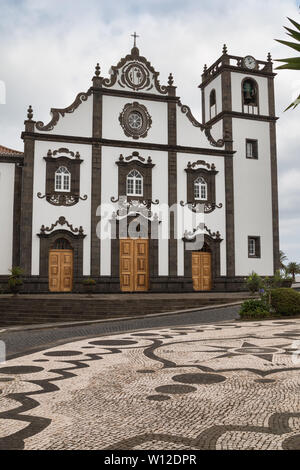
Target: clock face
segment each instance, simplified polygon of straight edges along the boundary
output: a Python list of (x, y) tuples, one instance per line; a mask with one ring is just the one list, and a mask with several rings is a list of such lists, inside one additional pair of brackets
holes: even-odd
[(255, 69), (257, 64), (255, 58), (252, 56), (246, 56), (244, 59), (244, 63), (245, 67), (246, 67), (251, 70)]
[(128, 118), (128, 123), (131, 129), (133, 129), (138, 130), (142, 128), (143, 123), (143, 119), (140, 113), (136, 112), (131, 112)]

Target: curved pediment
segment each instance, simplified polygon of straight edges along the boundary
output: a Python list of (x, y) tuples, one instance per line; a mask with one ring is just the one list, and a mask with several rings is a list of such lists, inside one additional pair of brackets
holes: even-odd
[(158, 78), (159, 74), (147, 59), (139, 54), (139, 50), (137, 47), (133, 47), (130, 54), (120, 60), (117, 65), (111, 67), (110, 75), (111, 75), (109, 79), (104, 79), (101, 86), (109, 88), (126, 89), (132, 91), (150, 92), (153, 93), (157, 92), (164, 95), (168, 93), (168, 89), (167, 86), (161, 86)]

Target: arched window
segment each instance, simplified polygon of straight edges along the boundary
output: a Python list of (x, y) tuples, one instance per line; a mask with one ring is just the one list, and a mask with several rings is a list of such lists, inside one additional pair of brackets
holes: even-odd
[(216, 116), (217, 112), (216, 105), (216, 92), (214, 88), (213, 90), (211, 90), (209, 99), (210, 107), (210, 119), (211, 119)]
[(64, 238), (60, 238), (56, 240), (53, 246), (53, 249), (58, 250), (71, 250), (72, 248), (69, 242), (69, 241)]
[(203, 177), (199, 177), (195, 180), (194, 185), (194, 194), (195, 200), (207, 200), (207, 184), (204, 178)]
[(242, 90), (243, 108), (244, 112), (252, 113), (257, 114), (258, 106), (258, 87), (255, 81), (249, 78), (249, 79), (244, 80), (242, 86)]
[(59, 167), (57, 171), (55, 173), (55, 191), (66, 192), (70, 192), (71, 188), (71, 175), (69, 171), (66, 167)]
[(143, 178), (141, 174), (136, 170), (133, 170), (128, 174), (127, 179), (127, 196), (143, 196)]

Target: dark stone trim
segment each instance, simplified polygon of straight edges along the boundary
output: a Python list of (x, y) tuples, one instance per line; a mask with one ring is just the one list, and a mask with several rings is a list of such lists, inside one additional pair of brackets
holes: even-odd
[(22, 180), (22, 167), (17, 164), (15, 167), (14, 195), (13, 220), (13, 253), (12, 260), (13, 266), (20, 266), (20, 230), (21, 208), (21, 202)]
[(209, 127), (213, 125), (221, 119), (228, 117), (234, 118), (249, 119), (258, 121), (271, 122), (277, 121), (280, 118), (273, 116), (260, 115), (244, 113), (232, 111), (223, 111), (220, 113), (215, 117), (206, 123)]
[[(20, 234), (20, 263), (25, 275), (30, 276), (31, 274), (31, 268), (32, 262), (31, 258), (32, 254), (32, 217), (33, 195), (34, 160), (35, 144), (35, 140), (29, 137), (27, 132), (24, 138), (24, 165), (22, 175), (21, 209)], [(25, 121), (26, 129), (30, 133), (33, 131), (34, 121), (26, 122)]]
[[(277, 163), (276, 133), (276, 126), (275, 122), (270, 122), (270, 145), (271, 167), (271, 174), (272, 196), (272, 210), (273, 232), (273, 250), (274, 268), (274, 272), (280, 268), (280, 261), (279, 250), (280, 246), (279, 241), (279, 225), (278, 202), (278, 186)], [(270, 116), (275, 116), (275, 107), (274, 84), (274, 78), (269, 77), (268, 82), (269, 111)]]
[[(116, 163), (118, 167), (118, 197), (126, 196), (128, 201), (133, 200), (152, 200), (152, 170), (155, 165), (152, 163), (144, 163), (140, 161), (136, 160), (124, 161), (126, 160), (117, 160)], [(142, 175), (143, 179), (143, 192), (142, 196), (127, 196), (127, 176), (132, 170), (136, 170)]]
[(280, 259), (279, 250), (280, 246), (279, 239), (279, 228), (278, 193), (278, 185), (277, 162), (276, 135), (276, 127), (275, 123), (270, 123), (270, 147), (271, 169), (271, 177), (272, 199), (272, 212), (273, 234), (273, 251), (274, 269), (274, 273), (280, 269)]
[(5, 163), (18, 164), (22, 164), (24, 159), (24, 156), (12, 155), (0, 155), (0, 163)]
[[(204, 238), (204, 242), (209, 248), (209, 252), (211, 252), (212, 260), (212, 290), (214, 290), (214, 283), (216, 278), (220, 277), (220, 244), (223, 239), (214, 239), (205, 233)], [(190, 242), (184, 241), (184, 277), (192, 280), (192, 251), (186, 249), (186, 245)], [(197, 251), (203, 251), (201, 250), (194, 250)], [(194, 243), (195, 239), (192, 240)]]
[(75, 235), (70, 232), (66, 230), (57, 230), (49, 234), (37, 234), (40, 239), (40, 276), (48, 278), (49, 262), (49, 250), (53, 249), (57, 239), (61, 238), (65, 238), (69, 243), (73, 249), (74, 257), (73, 261), (74, 265), (74, 272), (73, 270), (74, 280), (83, 277), (83, 242), (85, 235), (81, 234)]
[[(245, 155), (247, 159), (253, 160), (257, 160), (258, 158), (258, 140), (256, 139), (250, 139), (246, 138), (245, 141)], [(250, 157), (247, 154), (247, 144), (250, 143), (254, 144), (254, 156)]]
[[(233, 158), (225, 158), (225, 189), (226, 211), (226, 256), (227, 276), (235, 276), (235, 227), (234, 204), (234, 187), (233, 164)], [(232, 141), (232, 118), (224, 118), (224, 129), (226, 134), (230, 136)], [(226, 142), (226, 149), (232, 149), (232, 142)]]
[[(169, 150), (168, 155), (168, 200), (169, 208), (171, 208), (173, 204), (176, 204), (178, 199), (177, 196), (177, 153)], [(174, 213), (170, 210), (169, 223), (169, 276), (177, 276), (177, 240), (176, 236), (177, 228), (175, 225), (177, 218)], [(177, 143), (177, 104), (168, 102), (168, 144), (175, 147)]]
[(271, 72), (264, 72), (261, 70), (253, 70), (249, 71), (249, 70), (250, 69), (237, 67), (226, 64), (220, 66), (215, 74), (210, 76), (206, 79), (203, 79), (202, 83), (198, 87), (201, 88), (205, 87), (223, 72), (225, 71), (238, 73), (243, 74), (248, 74), (250, 73), (257, 77), (272, 77), (276, 76), (276, 74)]
[[(72, 143), (96, 145), (96, 144), (104, 146), (124, 148), (132, 148), (133, 142), (131, 141), (125, 141), (97, 138), (89, 138), (74, 136), (66, 136), (49, 134), (29, 133), (26, 132), (22, 134), (23, 139), (31, 137), (34, 140)], [(134, 142), (134, 148), (147, 150), (171, 152), (200, 154), (224, 157), (231, 156), (236, 152), (232, 150), (209, 148), (203, 148), (182, 146), (166, 144), (154, 144), (142, 142)]]
[(145, 100), (165, 102), (177, 102), (179, 101), (179, 97), (174, 96), (170, 95), (159, 95), (151, 93), (133, 92), (134, 91), (124, 90), (109, 89), (103, 88), (102, 87), (101, 92), (102, 95), (120, 97), (130, 99), (141, 100)]
[[(248, 237), (248, 258), (253, 259), (253, 258), (258, 259), (262, 258), (261, 257), (261, 237), (259, 236), (255, 236), (251, 235), (249, 236)], [(249, 252), (249, 243), (250, 239), (254, 239), (255, 241), (255, 245), (256, 251), (255, 255), (251, 255)]]
[[(187, 203), (208, 203), (214, 205), (216, 201), (215, 178), (216, 174), (218, 174), (218, 171), (205, 169), (206, 168), (189, 168), (185, 169), (187, 176)], [(205, 179), (207, 186), (207, 200), (196, 200), (194, 193), (194, 185), (195, 181), (198, 177), (202, 177)]]
[[(146, 107), (142, 105), (136, 101), (132, 103), (127, 103), (124, 107), (122, 111), (119, 116), (119, 121), (122, 128), (126, 136), (135, 139), (143, 138), (147, 137), (149, 131), (152, 125), (152, 119)], [(129, 117), (132, 112), (137, 112), (141, 116), (142, 120), (142, 125), (140, 129), (132, 129), (129, 124)]]
[[(102, 165), (102, 147), (99, 142), (94, 141), (102, 138), (102, 117), (103, 109), (102, 90), (99, 86), (93, 90), (93, 135), (92, 158), (92, 189), (91, 212), (91, 273), (92, 277), (100, 275), (100, 264), (101, 240), (97, 235), (97, 227), (100, 222), (100, 215), (97, 215), (97, 209), (101, 204), (102, 171), (101, 173)], [(94, 82), (95, 86), (99, 81), (95, 77)]]

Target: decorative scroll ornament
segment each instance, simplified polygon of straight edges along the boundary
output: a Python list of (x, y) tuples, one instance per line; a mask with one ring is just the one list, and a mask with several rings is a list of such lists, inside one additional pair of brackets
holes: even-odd
[(57, 206), (66, 206), (68, 207), (76, 205), (79, 201), (79, 200), (86, 201), (88, 198), (87, 194), (82, 197), (78, 195), (72, 195), (64, 193), (57, 193), (42, 195), (40, 192), (36, 194), (39, 199), (45, 199), (51, 204)]
[(72, 233), (80, 235), (83, 235), (84, 231), (82, 226), (78, 227), (80, 228), (75, 228), (67, 221), (65, 217), (61, 216), (56, 222), (49, 227), (45, 227), (43, 224), (40, 230), (41, 234), (44, 234), (48, 232), (48, 233), (53, 231), (55, 227), (56, 227), (59, 225), (64, 226), (62, 225), (67, 225), (67, 226), (71, 231)]
[(188, 161), (187, 169), (190, 170), (196, 170), (196, 167), (201, 166), (206, 166), (208, 170), (209, 169), (212, 169), (210, 170), (215, 171), (216, 169), (215, 164), (210, 164), (203, 160), (199, 160), (193, 163), (189, 162)]
[(54, 128), (57, 124), (60, 118), (65, 116), (65, 114), (72, 113), (83, 103), (81, 102), (87, 101), (88, 97), (92, 94), (92, 90), (91, 89), (86, 93), (82, 92), (78, 94), (75, 100), (69, 107), (60, 109), (58, 108), (51, 108), (52, 119), (51, 120), (46, 126), (42, 121), (37, 121), (36, 126), (37, 130), (42, 131), (50, 131), (54, 129)]
[(203, 213), (208, 214), (214, 211), (216, 208), (220, 209), (224, 206), (223, 205), (222, 203), (219, 204), (207, 202), (199, 203), (200, 202), (188, 203), (190, 202), (185, 203), (184, 201), (180, 201), (180, 205), (183, 207), (188, 206), (188, 207), (192, 212), (197, 213)]
[(110, 73), (111, 74), (110, 78), (104, 79), (102, 83), (104, 87), (111, 88), (117, 83), (123, 88), (128, 87), (134, 90), (134, 91), (141, 90), (149, 91), (154, 88), (161, 94), (167, 94), (169, 89), (165, 86), (161, 86), (159, 80), (158, 81), (159, 72), (156, 72), (150, 62), (144, 57), (139, 55), (139, 50), (137, 47), (133, 47), (130, 54), (120, 60), (117, 66), (112, 66)]
[(187, 230), (184, 232), (183, 241), (194, 241), (197, 235), (197, 232), (203, 233), (203, 231), (206, 231), (209, 236), (213, 239), (217, 241), (222, 241), (220, 232), (219, 231), (215, 232), (212, 232), (205, 224), (201, 223), (191, 232)]
[(128, 164), (134, 161), (147, 167), (151, 167), (151, 168), (155, 166), (152, 161), (152, 158), (149, 156), (147, 160), (143, 157), (139, 155), (139, 152), (135, 151), (132, 154), (132, 155), (125, 157), (121, 154), (119, 158), (119, 161), (116, 162), (117, 165)]
[(111, 197), (111, 202), (113, 203), (117, 203), (119, 204), (119, 208), (117, 212), (119, 215), (122, 212), (126, 213), (130, 212), (134, 212), (136, 213), (140, 212), (144, 212), (143, 213), (147, 211), (149, 213), (150, 210), (152, 205), (157, 205), (159, 204), (159, 200), (152, 201), (151, 199), (143, 200), (131, 200), (133, 199), (127, 200), (127, 196), (121, 196), (118, 198)]
[(152, 125), (152, 119), (146, 107), (136, 102), (126, 104), (119, 116), (119, 121), (122, 128), (126, 136), (135, 139), (143, 138), (147, 136), (148, 132)]
[(202, 131), (204, 131), (206, 136), (209, 141), (210, 144), (215, 147), (222, 147), (226, 144), (225, 143), (223, 139), (220, 139), (216, 141), (211, 134), (211, 127), (205, 125), (200, 123), (193, 115), (189, 106), (185, 105), (183, 105), (179, 100), (179, 105), (183, 114), (185, 114), (192, 124), (193, 126), (198, 128)]

